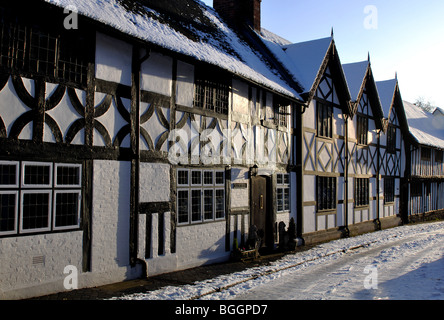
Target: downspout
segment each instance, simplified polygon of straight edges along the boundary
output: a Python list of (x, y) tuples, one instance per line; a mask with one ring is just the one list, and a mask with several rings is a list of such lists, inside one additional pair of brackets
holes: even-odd
[(131, 98), (132, 96), (130, 117), (131, 127), (131, 133), (130, 133), (132, 157), (131, 166), (131, 185), (132, 187), (130, 191), (131, 195), (130, 226), (130, 263), (132, 267), (135, 267), (136, 263), (141, 262), (142, 264), (144, 276), (146, 276), (147, 268), (145, 261), (138, 259), (139, 213), (139, 201), (140, 179), (140, 97), (141, 85), (140, 87), (141, 69), (142, 63), (150, 57), (150, 49), (146, 47), (146, 54), (142, 57), (140, 57), (140, 47), (135, 45), (133, 49), (132, 62), (132, 75)]
[(381, 230), (380, 211), (380, 140), (381, 130), (378, 130), (377, 135), (377, 169), (376, 190), (377, 201), (376, 212), (376, 221), (375, 219), (376, 226), (376, 230)]
[(349, 167), (348, 169), (349, 158), (348, 137), (348, 125), (349, 115), (345, 114), (345, 146), (345, 156), (344, 177), (344, 183), (345, 187), (344, 198), (345, 217), (344, 232), (344, 237), (349, 237), (350, 233), (348, 225), (348, 173)]
[(300, 108), (296, 108), (296, 141), (297, 145), (296, 152), (296, 163), (297, 185), (297, 194), (296, 200), (297, 198), (296, 235), (298, 240), (302, 245), (306, 244), (303, 238), (303, 212), (304, 208), (303, 203), (303, 154), (302, 150), (303, 132), (303, 115), (309, 105), (305, 104), (300, 106)]

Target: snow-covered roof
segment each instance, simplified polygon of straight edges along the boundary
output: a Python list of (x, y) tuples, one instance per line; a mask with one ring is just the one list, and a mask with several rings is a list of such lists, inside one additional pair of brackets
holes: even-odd
[(439, 127), (435, 124), (433, 115), (425, 111), (411, 103), (404, 100), (403, 104), (409, 127), (410, 132), (417, 141), (420, 144), (437, 148), (444, 149), (444, 128)]
[(361, 62), (351, 63), (342, 65), (349, 89), (352, 98), (355, 102), (358, 97), (364, 80), (366, 76), (369, 63), (368, 61), (363, 61)]
[(324, 60), (332, 43), (333, 39), (332, 37), (318, 39), (284, 46), (283, 49), (292, 62), (295, 67), (291, 68), (295, 77), (302, 85), (306, 92), (309, 92), (312, 88)]
[(376, 82), (377, 87), (381, 103), (384, 113), (385, 118), (388, 118), (390, 115), (390, 111), (392, 104), (394, 96), (397, 83), (397, 79), (389, 79), (391, 80), (380, 81)]
[(213, 8), (206, 6), (201, 0), (153, 0), (149, 1), (143, 0), (42, 0), (50, 4), (64, 8), (74, 6), (80, 14), (118, 30), (130, 36), (164, 48), (222, 68), (232, 73), (292, 98), (300, 99), (298, 93), (282, 79), (278, 72), (267, 64), (266, 59), (239, 37), (219, 16)]

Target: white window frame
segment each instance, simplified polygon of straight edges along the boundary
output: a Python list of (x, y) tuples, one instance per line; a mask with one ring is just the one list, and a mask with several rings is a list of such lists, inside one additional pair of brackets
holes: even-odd
[[(202, 185), (205, 186), (214, 186), (215, 184), (215, 175), (213, 170), (203, 170), (202, 173)], [(211, 184), (205, 183), (205, 173), (209, 173), (207, 172), (211, 173), (212, 177), (212, 182)]]
[[(55, 190), (54, 192), (53, 207), (53, 211), (52, 209), (53, 215), (53, 230), (63, 230), (72, 229), (76, 227), (79, 228), (80, 226), (80, 222), (81, 202), (81, 191), (79, 190)], [(69, 194), (77, 194), (78, 200), (78, 204), (77, 211), (76, 216), (77, 214), (77, 224), (73, 225), (58, 227), (56, 225), (57, 214), (56, 209), (57, 209), (56, 204), (57, 194), (64, 194), (62, 193)]]
[[(81, 188), (82, 182), (82, 165), (80, 164), (71, 164), (57, 163), (55, 164), (54, 177), (54, 187), (57, 188)], [(80, 183), (71, 185), (65, 184), (67, 185), (63, 184), (59, 185), (57, 182), (57, 169), (60, 167), (65, 167), (74, 168), (78, 168), (79, 170), (79, 182)]]
[[(216, 202), (215, 201), (216, 193), (214, 188), (203, 188), (202, 191), (202, 215), (205, 222), (207, 222), (214, 221), (215, 219), (216, 208), (215, 207)], [(213, 193), (211, 198), (212, 200), (212, 218), (210, 219), (206, 219), (205, 216), (205, 191), (206, 191), (209, 190)]]
[[(22, 162), (21, 182), (21, 186), (22, 188), (33, 189), (39, 189), (52, 188), (53, 184), (53, 165), (52, 163), (44, 162)], [(47, 184), (36, 184), (38, 185), (32, 184), (25, 184), (25, 167), (27, 166), (37, 166), (48, 167), (50, 168), (49, 173), (49, 183)]]
[[(276, 211), (279, 213), (283, 213), (290, 212), (291, 210), (291, 194), (289, 190), (289, 199), (288, 204), (289, 204), (288, 208), (286, 208), (285, 203), (285, 191), (286, 189), (290, 190), (290, 175), (287, 173), (278, 173), (276, 176), (281, 176), (281, 183), (278, 183), (278, 177), (277, 177), (276, 182)], [(278, 190), (282, 190), (282, 210), (279, 210), (278, 206), (277, 204), (279, 200), (278, 197)], [(288, 177), (288, 183), (285, 182), (285, 177)]]
[(13, 188), (18, 188), (19, 186), (19, 175), (20, 177), (19, 170), (19, 162), (17, 161), (0, 161), (0, 166), (3, 165), (15, 165), (16, 169), (16, 180), (15, 184), (11, 185), (1, 185), (0, 183), (0, 189)]
[[(186, 187), (190, 186), (191, 182), (191, 178), (190, 171), (189, 169), (178, 169), (176, 173), (176, 183), (178, 187)], [(179, 172), (187, 172), (188, 174), (188, 183), (186, 184), (180, 184), (179, 181)]]
[(2, 236), (4, 235), (17, 234), (17, 224), (18, 214), (19, 196), (19, 192), (17, 191), (0, 191), (0, 195), (7, 194), (9, 195), (14, 194), (15, 196), (15, 205), (14, 224), (14, 230), (6, 231), (0, 231), (0, 235)]
[[(203, 184), (203, 174), (202, 170), (195, 170), (191, 169), (193, 170), (189, 170), (191, 174), (190, 173), (189, 180), (191, 186), (202, 186)], [(193, 172), (199, 172), (200, 174), (200, 183), (197, 184), (193, 183), (193, 177), (192, 179)]]
[[(214, 185), (217, 186), (224, 186), (225, 184), (225, 171), (223, 170), (215, 170), (214, 173), (213, 177), (214, 181)], [(222, 177), (223, 182), (219, 184), (217, 183), (216, 174), (218, 173), (222, 173), (223, 177), (223, 179)]]
[[(203, 222), (204, 221), (203, 212), (203, 189), (201, 188), (190, 188), (189, 199), (190, 197), (189, 208), (189, 220), (191, 224), (198, 224)], [(200, 193), (200, 220), (193, 220), (193, 191), (199, 191)]]
[[(179, 226), (182, 225), (186, 225), (190, 224), (190, 214), (191, 210), (190, 205), (191, 207), (190, 195), (191, 193), (189, 188), (181, 188), (177, 190), (176, 208), (177, 216), (177, 221)], [(187, 221), (185, 222), (179, 222), (179, 201), (177, 200), (179, 197), (179, 192), (181, 191), (186, 191), (187, 193)]]
[[(46, 190), (43, 189), (39, 190), (22, 190), (20, 194), (20, 221), (19, 226), (20, 224), (19, 232), (22, 233), (35, 233), (40, 232), (51, 231), (52, 203), (52, 190)], [(49, 198), (48, 199), (48, 223), (46, 228), (30, 229), (23, 229), (23, 216), (24, 202), (23, 204), (25, 194), (48, 194)]]
[[(222, 221), (226, 219), (226, 214), (225, 209), (226, 211), (225, 204), (226, 196), (225, 192), (225, 188), (215, 188), (214, 191), (214, 220), (217, 221)], [(216, 208), (216, 204), (217, 190), (221, 190), (223, 193), (223, 202), (222, 200), (223, 208), (223, 217), (219, 218), (217, 216)]]

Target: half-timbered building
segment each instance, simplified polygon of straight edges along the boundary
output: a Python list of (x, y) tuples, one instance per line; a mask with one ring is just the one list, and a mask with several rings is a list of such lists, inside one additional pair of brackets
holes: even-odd
[[(260, 0), (214, 0), (214, 10), (197, 0), (87, 0), (79, 2), (68, 0), (21, 0), (0, 3), (0, 298), (21, 298), (149, 276), (230, 259), (233, 249), (254, 247), (263, 251), (285, 247), (284, 239), (297, 240), (292, 243), (312, 243), (374, 230), (399, 224), (399, 212), (410, 216), (416, 214), (412, 200), (419, 194), (416, 182), (422, 182), (421, 197), (433, 192), (442, 192), (442, 146), (424, 142), (411, 115), (407, 124), (397, 81), (375, 82), (369, 60), (342, 66), (333, 36), (294, 44), (260, 27)], [(442, 207), (442, 199), (435, 195), (428, 209)], [(403, 198), (402, 187), (408, 188), (409, 196)], [(419, 162), (434, 164), (420, 167)]]
[(198, 1), (81, 1), (10, 1), (1, 5), (0, 56), (1, 60), (0, 99), (0, 174), (1, 215), (0, 220), (0, 273), (2, 297), (23, 297), (64, 290), (65, 270), (77, 270), (79, 287), (87, 287), (227, 260), (235, 243), (245, 246), (252, 221), (257, 227), (264, 247), (273, 247), (277, 239), (277, 225), (282, 221), (288, 226), (291, 214), (289, 163), (291, 151), (291, 107), (299, 98), (297, 91), (285, 81), (258, 51), (254, 50), (210, 8)]
[(406, 185), (405, 191), (409, 201), (406, 201), (407, 219), (416, 221), (423, 219), (435, 211), (444, 209), (444, 166), (443, 161), (444, 139), (444, 128), (440, 125), (439, 110), (432, 114), (407, 101), (403, 101), (405, 112), (407, 118), (409, 133), (408, 139), (406, 139), (406, 164), (407, 168)]

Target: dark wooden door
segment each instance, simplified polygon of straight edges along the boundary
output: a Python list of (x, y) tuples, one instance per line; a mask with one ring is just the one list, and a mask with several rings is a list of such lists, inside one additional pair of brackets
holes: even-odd
[(257, 227), (257, 231), (258, 235), (262, 240), (262, 246), (266, 246), (269, 242), (269, 236), (267, 210), (267, 178), (259, 176), (257, 177), (252, 177), (252, 214), (252, 219), (251, 223)]

